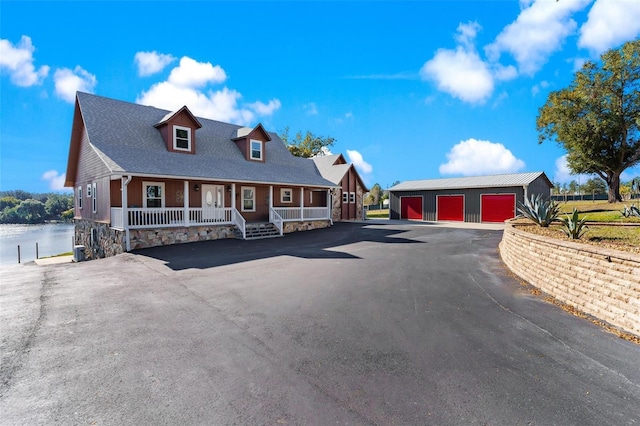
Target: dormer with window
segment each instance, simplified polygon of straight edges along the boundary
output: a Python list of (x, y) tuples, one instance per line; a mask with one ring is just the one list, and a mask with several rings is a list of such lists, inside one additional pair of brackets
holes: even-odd
[(236, 133), (236, 137), (232, 139), (236, 144), (244, 156), (247, 161), (266, 162), (266, 143), (272, 139), (260, 123), (254, 128), (245, 127), (237, 129)]
[(162, 118), (155, 126), (160, 132), (168, 150), (172, 152), (180, 153), (195, 154), (196, 150), (196, 130), (202, 127), (200, 123), (196, 118), (189, 110), (186, 106), (177, 111), (169, 113)]

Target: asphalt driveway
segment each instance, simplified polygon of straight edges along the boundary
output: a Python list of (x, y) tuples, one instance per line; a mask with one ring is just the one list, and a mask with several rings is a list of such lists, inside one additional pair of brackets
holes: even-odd
[(3, 425), (34, 424), (97, 425), (256, 424), (611, 425), (640, 424), (640, 346), (623, 340), (532, 295), (500, 263), (497, 248), (502, 232), (489, 229), (453, 229), (437, 225), (391, 223), (381, 224), (337, 224), (330, 229), (291, 234), (283, 238), (253, 241), (228, 240), (143, 250), (111, 258), (77, 264), (44, 266), (26, 265), (1, 268), (0, 305), (2, 364), (0, 370), (0, 421)]

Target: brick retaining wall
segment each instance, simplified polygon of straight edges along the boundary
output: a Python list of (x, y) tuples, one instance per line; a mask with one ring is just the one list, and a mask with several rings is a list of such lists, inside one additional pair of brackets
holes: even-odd
[(504, 263), (516, 274), (528, 282), (565, 303), (623, 330), (640, 336), (640, 255), (628, 252), (606, 249), (591, 245), (559, 240), (525, 232), (507, 222), (499, 248)]

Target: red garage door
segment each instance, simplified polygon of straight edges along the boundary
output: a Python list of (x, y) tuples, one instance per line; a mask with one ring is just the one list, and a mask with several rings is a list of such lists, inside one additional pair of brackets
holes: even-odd
[(440, 195), (436, 197), (437, 199), (437, 220), (456, 221), (464, 221), (464, 195)]
[(422, 197), (401, 197), (401, 219), (419, 220), (423, 219), (422, 211), (423, 201)]
[(515, 211), (516, 205), (515, 194), (483, 194), (481, 197), (481, 222), (503, 222), (508, 219), (511, 219), (515, 217)]

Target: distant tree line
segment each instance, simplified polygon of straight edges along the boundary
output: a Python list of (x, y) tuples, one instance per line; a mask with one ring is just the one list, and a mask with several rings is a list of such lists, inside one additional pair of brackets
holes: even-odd
[(10, 223), (29, 224), (42, 223), (49, 220), (66, 221), (73, 219), (74, 213), (74, 198), (72, 194), (58, 193), (32, 193), (20, 190), (14, 190), (12, 191), (0, 191), (0, 223)]
[[(563, 183), (555, 182), (552, 190), (552, 194), (557, 195), (590, 195), (594, 194), (596, 195), (607, 194), (607, 183), (602, 179), (597, 177), (589, 179), (584, 183), (573, 180), (568, 183)], [(635, 178), (628, 182), (621, 182), (619, 187), (620, 193), (623, 199), (628, 199), (637, 197), (640, 191), (638, 187), (640, 180), (640, 178)]]

